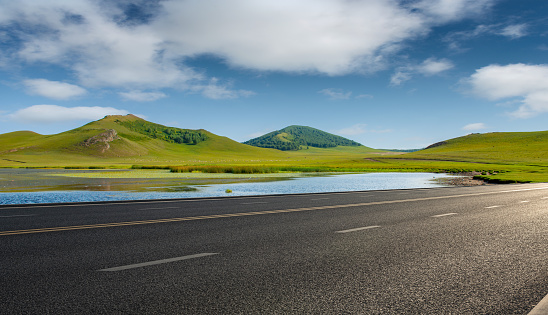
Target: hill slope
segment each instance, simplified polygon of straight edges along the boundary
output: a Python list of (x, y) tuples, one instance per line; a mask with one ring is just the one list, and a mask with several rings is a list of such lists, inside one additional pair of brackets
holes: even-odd
[(548, 131), (540, 131), (538, 132), (499, 132), (480, 134), (473, 134), (444, 141), (434, 144), (422, 150), (400, 156), (400, 158), (415, 158), (436, 160), (465, 161), (489, 163), (520, 164), (539, 165), (548, 166)]
[(340, 146), (362, 146), (362, 145), (354, 141), (338, 136), (314, 128), (303, 126), (296, 126), (294, 125), (244, 142), (246, 144), (253, 146), (265, 148), (271, 148), (285, 151), (292, 150), (298, 150), (306, 146), (320, 148), (330, 148)]
[(260, 156), (280, 158), (281, 151), (262, 149), (242, 144), (225, 137), (219, 136), (205, 130), (192, 130), (169, 127), (149, 122), (133, 115), (120, 116), (113, 115), (72, 130), (52, 135), (42, 135), (27, 131), (15, 132), (0, 135), (1, 150), (0, 159), (6, 161), (44, 165), (60, 165), (88, 163), (110, 160), (114, 163), (136, 163), (174, 162), (205, 159), (212, 159), (242, 157), (250, 158)]

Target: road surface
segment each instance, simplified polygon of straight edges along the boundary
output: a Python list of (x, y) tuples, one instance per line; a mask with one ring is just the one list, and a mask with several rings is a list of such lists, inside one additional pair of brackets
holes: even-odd
[(0, 226), (1, 314), (106, 314), (121, 313), (166, 314), (285, 314), (289, 313), (436, 314), (526, 314), (548, 294), (548, 184), (524, 184), (469, 187), (247, 197), (75, 204), (0, 206)]

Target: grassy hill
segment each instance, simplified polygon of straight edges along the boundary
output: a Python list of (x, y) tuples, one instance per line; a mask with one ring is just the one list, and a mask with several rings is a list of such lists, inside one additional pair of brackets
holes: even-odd
[(499, 132), (480, 134), (473, 134), (444, 141), (434, 144), (422, 150), (404, 155), (402, 158), (411, 158), (435, 160), (461, 161), (472, 162), (507, 164), (520, 164), (548, 166), (548, 131), (541, 131), (539, 132)]
[(243, 142), (246, 144), (258, 147), (269, 148), (286, 151), (293, 150), (298, 150), (309, 147), (322, 148), (331, 148), (339, 146), (362, 146), (362, 145), (354, 141), (313, 128), (304, 126), (290, 126), (283, 129), (269, 133), (265, 135)]
[(384, 162), (418, 167), (442, 168), (445, 164), (445, 169), (480, 170), (483, 174), (475, 177), (495, 182), (548, 182), (548, 131), (540, 131), (538, 132), (499, 132), (480, 134), (472, 134), (436, 143), (423, 150), (382, 159)]
[(42, 135), (27, 131), (16, 132), (0, 135), (0, 166), (14, 167), (29, 166), (52, 166), (112, 164), (121, 165), (172, 163), (180, 163), (184, 162), (197, 163), (209, 160), (221, 161), (235, 159), (250, 159), (261, 157), (268, 159), (278, 159), (284, 157), (283, 152), (267, 149), (262, 149), (242, 144), (225, 137), (219, 136), (205, 130), (192, 130), (169, 127), (149, 122), (133, 115), (120, 116), (113, 115), (72, 130), (52, 135)]

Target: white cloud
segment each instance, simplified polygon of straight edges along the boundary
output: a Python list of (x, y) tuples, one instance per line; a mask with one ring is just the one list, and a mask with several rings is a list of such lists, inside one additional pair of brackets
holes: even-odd
[(378, 54), (380, 50), (404, 40), (424, 34), (428, 28), (421, 15), (413, 13), (392, 1), (378, 0), (360, 1), (318, 0), (288, 1), (260, 1), (236, 0), (228, 2), (220, 0), (209, 1), (168, 1), (164, 3), (165, 12), (153, 27), (171, 43), (170, 49), (184, 55), (196, 55), (204, 53), (210, 53), (225, 59), (230, 65), (252, 69), (297, 72), (317, 72), (333, 75), (338, 75), (362, 70), (376, 63)]
[(483, 123), (473, 123), (466, 125), (461, 129), (469, 131), (478, 130), (486, 129), (487, 128), (485, 124)]
[(425, 60), (422, 64), (417, 67), (417, 71), (425, 75), (435, 75), (448, 70), (452, 69), (454, 66), (452, 62), (446, 59), (443, 59), (437, 60), (433, 58), (430, 58)]
[(355, 124), (355, 125), (345, 128), (335, 131), (334, 133), (347, 136), (350, 136), (362, 134), (367, 132), (366, 128), (365, 130), (366, 124)]
[(512, 116), (520, 118), (528, 118), (548, 111), (548, 65), (509, 64), (504, 66), (498, 65), (490, 65), (476, 70), (476, 72), (463, 82), (468, 85), (472, 93), (492, 101), (510, 98), (518, 98), (521, 104), (518, 110), (511, 113)]
[(221, 85), (218, 78), (210, 78), (208, 85), (195, 84), (188, 89), (194, 92), (201, 93), (204, 97), (217, 100), (222, 99), (233, 99), (241, 97), (249, 97), (255, 95), (256, 93), (252, 91), (246, 90), (234, 90), (230, 89), (231, 84), (227, 84)]
[(167, 97), (167, 95), (161, 92), (143, 92), (139, 90), (132, 90), (134, 91), (124, 92), (120, 92), (119, 95), (123, 97), (123, 98), (127, 100), (131, 100), (141, 102), (147, 102), (154, 101)]
[(328, 89), (323, 89), (317, 92), (319, 93), (329, 97), (330, 100), (346, 100), (350, 98), (352, 93), (353, 92), (346, 92), (340, 89), (330, 88), (326, 88)]
[(504, 24), (478, 25), (474, 30), (468, 31), (453, 32), (446, 37), (445, 40), (449, 44), (449, 48), (453, 51), (458, 52), (462, 52), (468, 49), (466, 49), (461, 47), (461, 42), (464, 41), (480, 37), (486, 35), (492, 35), (505, 36), (514, 39), (526, 36), (529, 25), (525, 23), (520, 24)]
[(127, 111), (109, 107), (72, 107), (72, 108), (53, 105), (35, 105), (16, 111), (15, 113), (8, 115), (8, 118), (19, 122), (28, 123), (55, 123), (80, 120), (97, 120), (102, 118), (107, 115), (126, 115), (130, 113)]
[(331, 100), (347, 100), (352, 98), (357, 99), (370, 99), (374, 98), (374, 96), (370, 94), (360, 94), (353, 97), (352, 96), (353, 92), (349, 91), (345, 91), (341, 89), (333, 88), (327, 88), (319, 91), (317, 92), (330, 98), (328, 99)]
[[(131, 27), (117, 24), (116, 21), (122, 12), (108, 2), (101, 2), (82, 0), (65, 1), (57, 0), (38, 2), (31, 0), (21, 0), (16, 2), (10, 1), (1, 1), (4, 14), (0, 19), (5, 24), (11, 22), (27, 26), (30, 32), (21, 36), (22, 48), (18, 53), (19, 57), (28, 62), (38, 62), (55, 63), (73, 70), (83, 85), (97, 87), (151, 87), (156, 88), (176, 86), (187, 81), (201, 78), (201, 76), (183, 65), (177, 64), (177, 57), (166, 53), (162, 36), (156, 33), (147, 25), (140, 25)], [(67, 15), (79, 16), (79, 22), (67, 22)], [(36, 27), (40, 27), (40, 32), (35, 32)]]
[(421, 0), (412, 5), (412, 6), (421, 10), (428, 14), (433, 19), (437, 20), (439, 22), (448, 22), (460, 19), (467, 16), (476, 15), (480, 15), (490, 8), (495, 2), (495, 0), (476, 1), (474, 0)]
[[(117, 7), (118, 2), (83, 0), (15, 1), (1, 0), (0, 23), (9, 28), (10, 24), (25, 26), (18, 29), (28, 31), (19, 36), (23, 46), (15, 55), (27, 62), (56, 63), (74, 72), (84, 87), (120, 87), (131, 90), (188, 87), (199, 84), (205, 95), (224, 98), (233, 96), (234, 91), (227, 92), (221, 87), (204, 84), (208, 79), (186, 65), (184, 60), (206, 54), (219, 57), (231, 66), (257, 70), (319, 73), (335, 75), (376, 71), (385, 66), (386, 57), (399, 51), (405, 42), (426, 35), (435, 26), (484, 13), (495, 0), (420, 0), (411, 5), (406, 1), (370, 0), (366, 1), (324, 0), (281, 1), (221, 0), (193, 1), (170, 0), (157, 3), (156, 15), (144, 23), (125, 24), (119, 22), (125, 13)], [(246, 94), (242, 91), (235, 94)]]
[(359, 99), (373, 99), (374, 97), (373, 95), (369, 94), (362, 94), (358, 95), (354, 98)]
[(395, 86), (401, 85), (402, 83), (411, 79), (412, 77), (411, 73), (406, 70), (398, 70), (400, 71), (396, 71), (391, 77), (390, 81), (390, 85)]
[(513, 39), (523, 37), (527, 35), (527, 24), (516, 24), (512, 25), (509, 25), (502, 29), (499, 33), (501, 35), (509, 37)]
[(453, 63), (447, 59), (442, 59), (428, 58), (418, 65), (410, 65), (403, 67), (398, 68), (391, 78), (390, 83), (391, 86), (396, 86), (400, 85), (404, 82), (412, 79), (413, 76), (418, 73), (427, 76), (437, 75), (454, 67)]
[(66, 83), (57, 81), (52, 81), (44, 79), (29, 79), (23, 81), (24, 85), (28, 88), (29, 93), (38, 95), (46, 97), (53, 99), (62, 100), (66, 100), (86, 94), (87, 92), (86, 90), (76, 85)]

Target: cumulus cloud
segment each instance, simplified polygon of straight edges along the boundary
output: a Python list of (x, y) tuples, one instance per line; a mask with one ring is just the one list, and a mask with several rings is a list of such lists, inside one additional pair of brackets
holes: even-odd
[(116, 2), (83, 0), (17, 1), (1, 0), (0, 25), (9, 30), (14, 26), (22, 26), (16, 34), (21, 42), (14, 55), (28, 63), (38, 62), (53, 63), (66, 67), (75, 73), (84, 87), (119, 87), (132, 90), (190, 87), (199, 84), (205, 95), (224, 98), (234, 96), (234, 91), (224, 91), (222, 87), (204, 84), (208, 79), (185, 63), (187, 59), (207, 55), (216, 56), (231, 66), (262, 71), (304, 72), (337, 75), (375, 71), (383, 67), (387, 56), (398, 51), (406, 41), (424, 36), (435, 26), (484, 13), (495, 0), (430, 0), (402, 1), (371, 0), (365, 1), (327, 0), (279, 1), (221, 0), (193, 1), (174, 0), (154, 2), (154, 13), (144, 18), (132, 18), (122, 6), (130, 4), (138, 7), (145, 5), (143, 1), (126, 1)]
[(35, 105), (16, 111), (15, 113), (8, 115), (8, 118), (19, 122), (28, 123), (55, 123), (82, 120), (97, 120), (102, 118), (107, 115), (126, 115), (130, 113), (126, 111), (109, 107), (72, 107), (72, 108), (55, 105)]
[(394, 1), (372, 0), (366, 2), (360, 1), (317, 0), (265, 2), (261, 1), (236, 0), (228, 2), (220, 1), (171, 1), (165, 3), (166, 12), (154, 27), (167, 37), (172, 44), (172, 49), (183, 54), (200, 54), (206, 52), (219, 56), (234, 66), (262, 70), (298, 72), (317, 72), (333, 75), (338, 75), (362, 70), (375, 63), (380, 50), (410, 38), (414, 38), (427, 32), (428, 26), (423, 15), (411, 12)]
[(66, 100), (86, 94), (87, 92), (86, 90), (76, 85), (71, 84), (57, 81), (52, 81), (44, 79), (29, 79), (22, 82), (26, 86), (29, 93), (38, 95), (46, 97), (53, 99), (62, 100)]
[(454, 65), (450, 60), (446, 59), (442, 59), (428, 58), (420, 64), (416, 65), (410, 65), (403, 67), (398, 68), (392, 76), (390, 81), (390, 85), (395, 86), (401, 85), (404, 82), (412, 79), (415, 74), (421, 74), (427, 76), (437, 75), (445, 71), (452, 69)]
[(473, 123), (466, 125), (461, 129), (465, 130), (470, 131), (486, 129), (487, 128), (485, 124), (483, 123)]
[(148, 102), (153, 101), (167, 97), (167, 95), (161, 92), (143, 92), (139, 90), (132, 90), (134, 91), (124, 92), (120, 92), (119, 95), (123, 97), (123, 98), (127, 100), (131, 100), (141, 102)]
[(149, 25), (129, 26), (117, 23), (119, 16), (124, 14), (115, 5), (104, 2), (81, 0), (66, 1), (58, 0), (39, 2), (28, 0), (14, 1), (1, 1), (4, 14), (0, 18), (0, 24), (9, 25), (9, 23), (24, 25), (29, 32), (20, 37), (21, 47), (17, 54), (19, 58), (28, 62), (42, 62), (58, 64), (74, 71), (83, 85), (97, 87), (138, 87), (142, 86), (158, 88), (173, 86), (202, 77), (190, 68), (177, 64), (177, 57), (166, 53), (162, 36), (154, 32)]
[(520, 108), (510, 114), (518, 118), (526, 118), (535, 116), (542, 113), (548, 112), (548, 65), (543, 64), (538, 65), (521, 64), (497, 65), (490, 65), (479, 69), (467, 79), (463, 81), (469, 88), (472, 93), (479, 96), (493, 101), (512, 98), (520, 101)]

